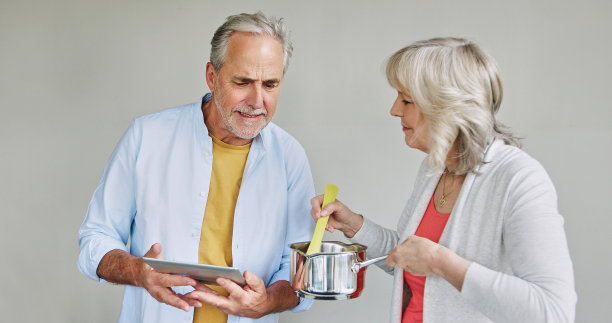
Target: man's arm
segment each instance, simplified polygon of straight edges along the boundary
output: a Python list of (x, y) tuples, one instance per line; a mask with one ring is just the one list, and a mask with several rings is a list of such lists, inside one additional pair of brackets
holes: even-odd
[(281, 280), (274, 283), (267, 288), (267, 292), (269, 296), (271, 305), (272, 305), (268, 311), (268, 313), (275, 313), (280, 312), (296, 307), (299, 303), (300, 299), (292, 288), (289, 282), (284, 280)]
[[(199, 301), (174, 292), (171, 288), (173, 286), (196, 286), (197, 282), (191, 278), (179, 275), (175, 275), (160, 273), (155, 270), (144, 262), (142, 258), (130, 254), (122, 250), (114, 249), (105, 254), (98, 265), (97, 272), (98, 276), (111, 283), (132, 285), (145, 288), (154, 298), (160, 302), (173, 306), (188, 312), (191, 306), (201, 307), (201, 303)], [(153, 245), (149, 251), (144, 255), (147, 257), (161, 259), (161, 254), (162, 246), (158, 243)]]

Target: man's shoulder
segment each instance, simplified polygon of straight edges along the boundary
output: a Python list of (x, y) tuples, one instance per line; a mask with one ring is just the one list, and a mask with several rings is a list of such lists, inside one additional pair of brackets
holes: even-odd
[(192, 119), (195, 111), (198, 109), (198, 102), (193, 102), (195, 103), (191, 103), (165, 109), (140, 116), (135, 119), (135, 122), (144, 125), (151, 125), (169, 123), (169, 124), (178, 122), (178, 121), (186, 119)]
[(272, 122), (270, 122), (261, 132), (261, 136), (264, 141), (266, 145), (281, 146), (281, 148), (299, 147), (299, 149), (303, 149), (301, 145), (298, 140), (285, 130)]

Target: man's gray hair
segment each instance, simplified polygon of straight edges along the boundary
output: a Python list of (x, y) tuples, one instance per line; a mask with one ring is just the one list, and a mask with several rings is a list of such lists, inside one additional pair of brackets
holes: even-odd
[(210, 61), (217, 72), (224, 65), (226, 58), (226, 53), (228, 41), (231, 35), (235, 32), (243, 32), (261, 35), (267, 35), (273, 37), (279, 41), (283, 47), (284, 57), (283, 63), (284, 67), (283, 72), (286, 72), (293, 49), (288, 32), (282, 18), (268, 17), (261, 12), (257, 12), (253, 14), (243, 13), (227, 17), (226, 21), (217, 29), (211, 41), (211, 46)]
[(392, 87), (401, 92), (408, 91), (423, 115), (429, 130), (429, 150), (428, 161), (434, 173), (444, 171), (447, 154), (454, 141), (458, 141), (458, 166), (453, 173), (460, 174), (473, 173), (482, 162), (484, 151), (493, 138), (499, 138), (512, 145), (520, 146), (519, 139), (496, 119), (495, 115), (501, 104), (503, 92), (497, 65), (494, 60), (475, 43), (461, 38), (434, 38), (427, 40), (419, 41), (399, 50), (389, 58), (386, 68), (387, 79)]

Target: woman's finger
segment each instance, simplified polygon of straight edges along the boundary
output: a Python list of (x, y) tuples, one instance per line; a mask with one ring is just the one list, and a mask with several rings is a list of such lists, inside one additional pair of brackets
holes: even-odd
[(311, 199), (311, 205), (314, 210), (320, 210), (323, 200), (323, 195), (319, 195), (314, 197)]
[(321, 210), (320, 215), (321, 216), (328, 216), (336, 212), (336, 213), (341, 211), (345, 207), (344, 206), (340, 201), (336, 199), (335, 201), (328, 204)]

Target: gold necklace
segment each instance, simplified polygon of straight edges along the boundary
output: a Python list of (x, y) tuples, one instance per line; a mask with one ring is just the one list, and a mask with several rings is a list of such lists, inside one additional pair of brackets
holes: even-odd
[(445, 185), (446, 179), (448, 172), (448, 170), (444, 172), (443, 177), (444, 175), (443, 182), (442, 195), (439, 200), (439, 203), (442, 208), (446, 203), (446, 197), (452, 192), (446, 193), (445, 192)]

